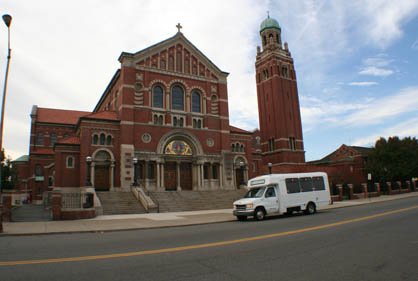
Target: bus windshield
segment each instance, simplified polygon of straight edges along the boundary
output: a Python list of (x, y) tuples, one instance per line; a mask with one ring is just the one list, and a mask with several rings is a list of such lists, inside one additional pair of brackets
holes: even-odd
[(258, 198), (262, 197), (266, 188), (267, 187), (260, 187), (258, 188), (253, 188), (248, 191), (244, 197), (245, 198)]

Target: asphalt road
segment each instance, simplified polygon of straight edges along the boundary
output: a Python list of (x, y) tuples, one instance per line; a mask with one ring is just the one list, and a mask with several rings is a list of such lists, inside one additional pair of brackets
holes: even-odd
[(185, 227), (99, 233), (23, 236), (8, 236), (0, 238), (0, 280), (63, 280), (242, 280), (392, 280), (418, 280), (418, 197), (347, 208), (324, 211), (312, 216), (295, 215), (290, 217), (281, 216), (261, 221), (233, 222)]

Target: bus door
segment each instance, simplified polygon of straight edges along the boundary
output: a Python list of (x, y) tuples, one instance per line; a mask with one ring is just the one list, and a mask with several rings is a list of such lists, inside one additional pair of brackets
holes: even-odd
[(279, 200), (277, 195), (276, 190), (274, 186), (269, 186), (266, 191), (265, 194), (265, 200), (264, 198), (265, 203), (265, 207), (268, 214), (275, 213), (279, 211)]

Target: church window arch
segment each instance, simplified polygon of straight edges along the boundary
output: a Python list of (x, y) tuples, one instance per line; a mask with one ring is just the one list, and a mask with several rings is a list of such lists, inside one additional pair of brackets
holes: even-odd
[(159, 108), (163, 108), (163, 89), (159, 86), (155, 86), (153, 89), (153, 106)]
[(94, 145), (97, 145), (98, 143), (98, 138), (99, 138), (97, 134), (94, 134), (93, 137), (93, 141), (92, 141)]
[(104, 145), (105, 143), (105, 134), (103, 133), (101, 134), (100, 135), (100, 145)]
[(66, 167), (69, 168), (74, 168), (74, 157), (72, 156), (68, 156), (66, 159)]
[(235, 144), (232, 144), (231, 147), (232, 152), (235, 152)]
[(42, 176), (42, 168), (40, 164), (36, 164), (35, 169), (35, 176)]
[(266, 45), (267, 43), (267, 39), (265, 35), (263, 37), (263, 45)]
[(109, 134), (106, 138), (106, 145), (112, 145), (112, 136), (110, 135)]
[(201, 94), (196, 91), (195, 90), (192, 94), (192, 112), (201, 112)]
[(172, 104), (172, 109), (175, 110), (184, 110), (184, 92), (183, 88), (177, 85), (172, 88), (172, 94), (171, 98)]

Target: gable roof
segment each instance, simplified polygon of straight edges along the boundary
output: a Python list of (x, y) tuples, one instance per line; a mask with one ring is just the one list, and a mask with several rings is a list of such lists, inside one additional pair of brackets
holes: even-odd
[(230, 125), (229, 128), (230, 126), (230, 132), (233, 133), (249, 134), (253, 134), (251, 132), (235, 127)]
[[(339, 148), (321, 159), (307, 162), (313, 164), (322, 164), (340, 161), (353, 160), (353, 157), (361, 155), (363, 157), (367, 157), (368, 154), (372, 149), (373, 148), (354, 146), (348, 146), (344, 144), (342, 144)], [(350, 156), (344, 157), (346, 158), (341, 158), (336, 160), (335, 158), (339, 152), (345, 150), (349, 150), (357, 153), (356, 154), (356, 155)]]
[(182, 32), (177, 32), (174, 36), (150, 46), (135, 53), (122, 52), (118, 59), (122, 63), (125, 58), (133, 58), (137, 59), (144, 58), (154, 55), (154, 53), (158, 53), (160, 48), (162, 49), (167, 47), (171, 47), (175, 42), (182, 41), (186, 47), (188, 49), (192, 52), (196, 53), (196, 55), (202, 58), (202, 62), (204, 62), (212, 68), (217, 74), (222, 76), (226, 78), (230, 74), (221, 70), (207, 57), (195, 46), (184, 36)]
[(84, 118), (94, 119), (109, 120), (119, 120), (116, 112), (114, 111), (102, 111), (98, 112), (94, 112), (88, 115), (81, 117)]
[(23, 155), (18, 158), (12, 161), (13, 162), (28, 162), (29, 160), (29, 156), (27, 155)]
[(36, 120), (37, 122), (48, 123), (63, 124), (76, 125), (80, 117), (90, 114), (91, 112), (80, 111), (68, 110), (59, 109), (43, 108), (37, 108), (36, 115)]

